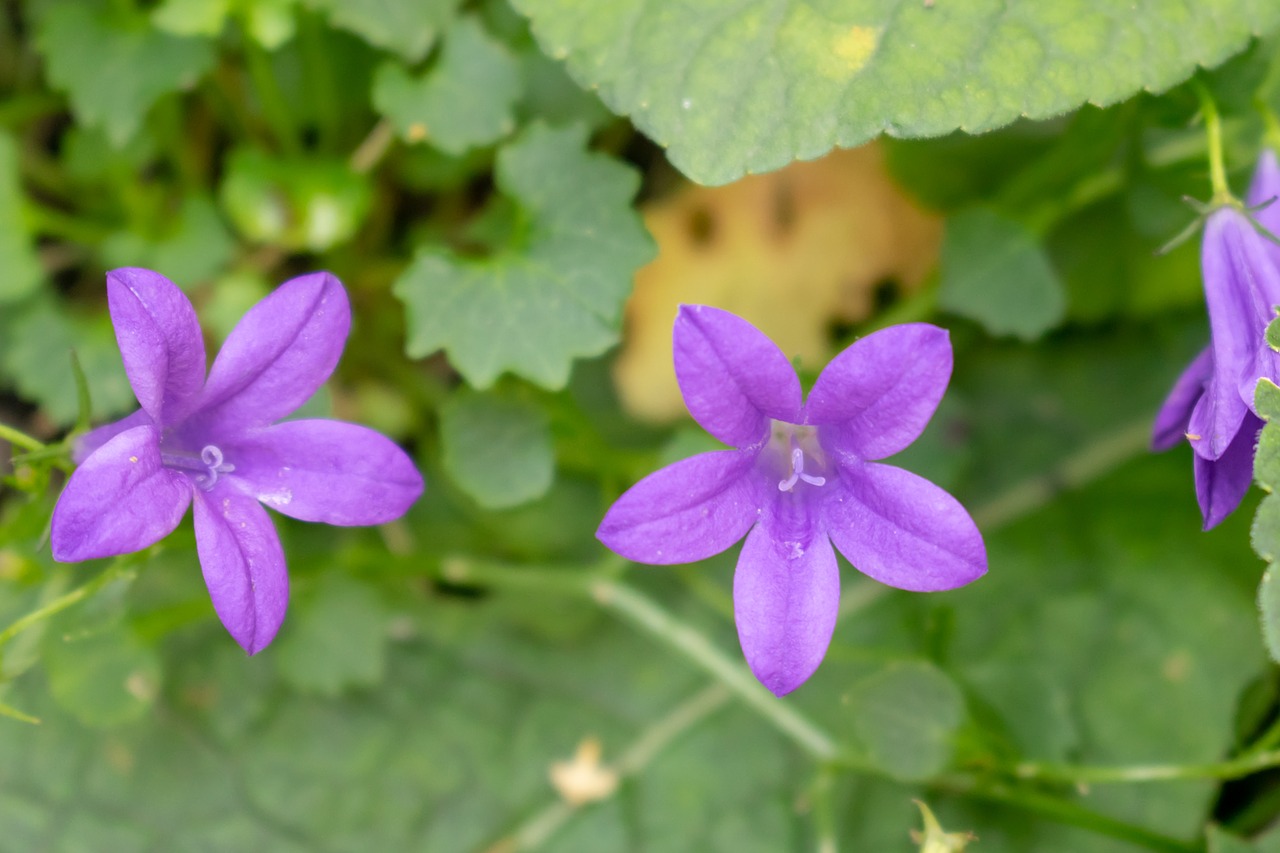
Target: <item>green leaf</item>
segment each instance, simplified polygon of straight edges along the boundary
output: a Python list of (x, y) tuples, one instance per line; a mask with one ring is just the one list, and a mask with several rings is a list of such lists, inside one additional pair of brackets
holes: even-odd
[(1250, 537), (1254, 551), (1269, 564), (1263, 575), (1258, 592), (1258, 599), (1263, 635), (1272, 658), (1280, 662), (1280, 577), (1277, 573), (1276, 561), (1280, 554), (1280, 495), (1275, 494), (1280, 482), (1280, 387), (1268, 379), (1262, 377), (1255, 388), (1255, 406), (1258, 414), (1267, 422), (1260, 434), (1254, 460), (1254, 479), (1267, 494), (1259, 506), (1253, 520)]
[(17, 144), (9, 135), (0, 132), (0, 271), (0, 305), (21, 300), (35, 290), (43, 279), (43, 272), (32, 246), (31, 234), (22, 217), (23, 192), (19, 182), (19, 165)]
[(217, 37), (221, 32), (233, 0), (165, 0), (151, 12), (151, 22), (159, 29), (178, 36), (196, 36)]
[(978, 321), (993, 335), (1015, 335), (1025, 340), (1034, 340), (1063, 319), (1066, 303), (1062, 286), (1045, 253), (1033, 235), (1018, 223), (988, 209), (974, 208), (957, 214), (948, 220), (941, 253), (938, 303), (943, 309)]
[(46, 641), (44, 660), (51, 693), (60, 704), (88, 726), (114, 726), (136, 718), (145, 713), (155, 699), (160, 683), (160, 661), (154, 649), (144, 645), (126, 624), (117, 623), (111, 627), (72, 639), (59, 636)]
[(1269, 0), (1225, 0), (1211, 4), (1187, 4), (1171, 0), (1144, 0), (1121, 7), (1103, 0), (1018, 5), (887, 0), (876, 3), (792, 3), (779, 0), (687, 4), (669, 0), (600, 3), (593, 0), (512, 0), (531, 19), (534, 33), (546, 53), (566, 61), (571, 74), (583, 85), (598, 86), (603, 100), (667, 149), (672, 163), (697, 182), (717, 184), (867, 141), (883, 133), (904, 137), (938, 136), (957, 129), (977, 134), (1025, 117), (1041, 120), (1089, 103), (1112, 104), (1143, 90), (1160, 91), (1188, 78), (1199, 66), (1214, 66), (1244, 48), (1251, 38), (1280, 26), (1280, 7)]
[(408, 326), (406, 352), (417, 359), (443, 348), (455, 368), (474, 386), (485, 389), (507, 370), (554, 390), (566, 385), (573, 358), (600, 354), (617, 341), (620, 314), (635, 270), (653, 255), (652, 244), (630, 202), (639, 182), (633, 170), (606, 156), (586, 151), (586, 131), (577, 125), (558, 130), (534, 124), (499, 152), (495, 179), (499, 188), (522, 208), (525, 232), (490, 257), (477, 260), (436, 248), (423, 249), (393, 287), (406, 306)]
[(1207, 829), (1206, 835), (1207, 845), (1207, 853), (1256, 853), (1257, 847), (1248, 841), (1230, 833), (1216, 825), (1211, 824)]
[(103, 128), (113, 145), (121, 147), (133, 137), (150, 107), (164, 94), (193, 86), (214, 64), (214, 53), (208, 40), (178, 37), (151, 27), (145, 14), (118, 15), (115, 6), (79, 0), (50, 4), (37, 21), (37, 43), (45, 57), (48, 76), (54, 86), (68, 93), (75, 116), (86, 125)]
[(334, 25), (353, 32), (375, 46), (394, 52), (410, 62), (421, 60), (452, 17), (461, 0), (307, 0), (311, 6), (326, 13)]
[(520, 64), (504, 44), (489, 36), (475, 17), (469, 16), (459, 20), (449, 29), (439, 62), (422, 77), (412, 77), (399, 62), (387, 62), (376, 73), (372, 96), (375, 107), (392, 121), (401, 136), (411, 142), (426, 141), (447, 153), (459, 155), (473, 147), (490, 144), (510, 134), (515, 128), (514, 107), (521, 94)]
[(1265, 333), (1265, 338), (1269, 347), (1276, 351), (1280, 352), (1280, 316), (1270, 322), (1267, 327)]
[(370, 687), (380, 682), (385, 672), (389, 616), (375, 588), (341, 573), (331, 572), (320, 577), (316, 588), (300, 595), (291, 603), (289, 619), (270, 652), (284, 680), (300, 691), (335, 697), (349, 688)]
[(912, 662), (889, 667), (856, 683), (845, 696), (853, 732), (866, 749), (871, 759), (894, 778), (905, 780), (925, 779), (941, 770), (947, 763), (953, 750), (952, 738), (964, 717), (963, 697), (954, 682), (935, 667), (925, 662)]
[(548, 419), (544, 411), (533, 403), (487, 394), (461, 393), (453, 396), (439, 411), (443, 466), (453, 480), (480, 505), (490, 509), (509, 508), (540, 497), (551, 487), (554, 471), (554, 456)]
[(212, 278), (233, 259), (236, 247), (235, 241), (211, 200), (201, 196), (188, 196), (176, 215), (170, 218), (163, 233), (153, 237), (130, 230), (118, 232), (105, 241), (101, 249), (105, 267), (139, 266), (160, 271), (180, 287), (189, 289)]
[(241, 20), (245, 30), (254, 40), (269, 50), (275, 49), (290, 39), (295, 31), (293, 8), (297, 0), (166, 0), (152, 11), (151, 19), (156, 28), (181, 36), (196, 36), (217, 37), (222, 31), (228, 17), (233, 15)]
[(68, 318), (53, 300), (38, 299), (16, 310), (6, 311), (0, 318), (0, 370), (24, 398), (39, 404), (48, 416), (58, 425), (71, 425), (78, 415), (77, 391), (70, 361), (70, 351), (75, 349), (89, 381), (95, 418), (119, 414), (137, 405), (125, 373), (111, 324), (106, 313), (85, 318)]
[(227, 171), (219, 191), (219, 200), (234, 225), (250, 241), (279, 245), (289, 249), (322, 252), (350, 239), (363, 222), (371, 203), (370, 184), (341, 160), (321, 157), (276, 158), (256, 149), (239, 149), (228, 157)]

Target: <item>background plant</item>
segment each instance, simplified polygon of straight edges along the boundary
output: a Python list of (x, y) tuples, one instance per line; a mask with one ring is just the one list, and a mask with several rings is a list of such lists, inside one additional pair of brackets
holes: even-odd
[[(979, 851), (1276, 850), (1279, 681), (1259, 629), (1254, 596), (1265, 565), (1247, 545), (1256, 494), (1217, 530), (1201, 534), (1187, 452), (1147, 455), (1149, 422), (1173, 379), (1207, 337), (1195, 241), (1153, 253), (1195, 216), (1180, 199), (1210, 193), (1195, 74), (1221, 113), (1229, 180), (1241, 192), (1280, 99), (1273, 2), (1021, 4), (1002, 10), (948, 2), (706, 4), (457, 0), (10, 0), (0, 5), (0, 433), (12, 451), (0, 500), (0, 704), (0, 826), (13, 849), (906, 850), (922, 798), (948, 830), (974, 830)], [(592, 534), (606, 506), (641, 474), (707, 447), (688, 423), (644, 424), (622, 409), (611, 370), (634, 275), (656, 253), (638, 209), (668, 255), (672, 233), (689, 240), (688, 265), (719, 257), (744, 209), (757, 213), (763, 237), (738, 241), (790, 270), (792, 245), (813, 246), (812, 220), (908, 227), (881, 196), (837, 213), (787, 169), (743, 206), (681, 182), (720, 184), (885, 133), (875, 164), (945, 224), (915, 223), (908, 255), (939, 253), (935, 271), (886, 262), (856, 288), (867, 304), (756, 293), (741, 270), (725, 276), (727, 300), (771, 305), (819, 343), (799, 361), (809, 382), (836, 347), (894, 321), (928, 319), (951, 329), (958, 368), (944, 405), (908, 462), (972, 509), (989, 547), (991, 573), (972, 588), (929, 597), (889, 591), (845, 571), (844, 616), (823, 669), (796, 695), (778, 702), (753, 681), (737, 653), (727, 594), (735, 553), (680, 569), (635, 568), (607, 555)], [(273, 647), (249, 661), (220, 631), (199, 577), (189, 525), (149, 552), (99, 564), (55, 565), (44, 542), (50, 511), (68, 466), (64, 436), (133, 406), (105, 311), (104, 270), (125, 264), (156, 268), (184, 287), (217, 338), (273, 285), (296, 273), (329, 268), (350, 288), (356, 325), (340, 370), (307, 412), (365, 422), (405, 444), (428, 476), (428, 493), (403, 522), (377, 530), (336, 530), (281, 521), (295, 593), (286, 627)], [(1266, 501), (1253, 540), (1269, 560), (1274, 533)], [(849, 279), (842, 268), (813, 273), (832, 292)], [(647, 322), (638, 293), (627, 334)]]

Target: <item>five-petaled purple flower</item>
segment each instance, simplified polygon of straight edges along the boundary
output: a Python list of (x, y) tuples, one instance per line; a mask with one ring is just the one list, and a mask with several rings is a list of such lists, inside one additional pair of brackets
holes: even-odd
[(51, 537), (55, 560), (78, 561), (138, 551), (173, 532), (193, 502), (198, 556), (214, 608), (232, 637), (251, 655), (270, 644), (283, 620), (289, 594), (283, 550), (263, 503), (293, 518), (339, 525), (368, 525), (388, 522), (402, 515), (423, 491), (423, 480), (408, 456), (392, 441), (366, 427), (329, 420), (276, 421), (297, 409), (327, 380), (339, 360), (350, 326), (350, 306), (341, 282), (326, 272), (291, 279), (252, 308), (232, 331), (206, 377), (206, 354), (196, 315), (186, 296), (166, 278), (150, 270), (126, 268), (107, 274), (109, 307), (126, 371), (141, 409), (126, 418), (86, 434), (76, 448), (77, 467), (54, 509)]
[[(1280, 356), (1265, 343), (1265, 331), (1280, 304), (1280, 249), (1260, 234), (1242, 210), (1227, 205), (1212, 212), (1206, 221), (1202, 249), (1202, 270), (1212, 341), (1180, 376), (1154, 422), (1152, 448), (1164, 451), (1189, 438), (1194, 451), (1194, 476), (1197, 496), (1206, 531), (1219, 523), (1239, 505), (1252, 480), (1253, 456), (1262, 422), (1254, 410), (1254, 393), (1258, 378), (1280, 379)], [(1280, 171), (1274, 153), (1265, 150), (1260, 160), (1246, 201), (1250, 206), (1262, 204), (1280, 195)], [(1257, 212), (1258, 223), (1275, 234), (1280, 225), (1280, 204), (1272, 204)]]
[(824, 657), (836, 624), (840, 585), (833, 545), (860, 571), (887, 585), (920, 592), (960, 587), (985, 573), (987, 562), (982, 537), (965, 509), (944, 490), (903, 469), (873, 462), (898, 453), (918, 437), (937, 407), (951, 376), (952, 354), (947, 331), (928, 324), (901, 325), (871, 334), (840, 353), (819, 376), (805, 403), (797, 376), (783, 353), (754, 326), (726, 311), (704, 306), (681, 306), (674, 328), (674, 360), (680, 388), (692, 417), (713, 436), (736, 449), (699, 454), (651, 474), (622, 495), (602, 520), (596, 536), (608, 547), (630, 560), (658, 564), (694, 562), (723, 551), (746, 535), (734, 578), (735, 618), (744, 655), (757, 678), (776, 695), (788, 694), (809, 678)]

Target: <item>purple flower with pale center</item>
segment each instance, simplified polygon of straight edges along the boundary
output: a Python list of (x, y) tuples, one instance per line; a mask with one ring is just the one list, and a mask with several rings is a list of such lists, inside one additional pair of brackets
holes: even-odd
[[(1205, 531), (1217, 525), (1239, 505), (1252, 481), (1254, 452), (1262, 422), (1254, 409), (1254, 393), (1258, 378), (1280, 379), (1280, 356), (1266, 344), (1265, 331), (1280, 304), (1280, 248), (1258, 232), (1244, 211), (1228, 206), (1213, 211), (1206, 221), (1202, 247), (1202, 270), (1212, 343), (1195, 358), (1179, 378), (1157, 416), (1153, 428), (1152, 449), (1167, 450), (1187, 438), (1194, 449), (1194, 480)], [(1265, 151), (1260, 159), (1245, 203), (1253, 207), (1280, 196), (1280, 172), (1274, 152)], [(1258, 223), (1274, 234), (1280, 227), (1280, 204), (1272, 204), (1257, 212)]]
[(341, 282), (326, 272), (291, 279), (252, 308), (233, 329), (206, 377), (206, 354), (195, 311), (186, 296), (164, 276), (146, 269), (125, 268), (107, 274), (108, 303), (126, 371), (141, 410), (87, 434), (77, 443), (77, 465), (54, 510), (51, 535), (54, 558), (67, 563), (143, 550), (173, 532), (192, 503), (199, 560), (215, 611), (234, 639), (251, 655), (269, 645), (283, 621), (288, 599), (288, 577), (280, 541), (263, 504), (293, 518), (339, 525), (372, 525), (398, 519), (421, 494), (424, 482), (410, 458), (391, 440), (365, 427), (331, 420), (279, 421), (307, 401), (336, 368), (350, 327), (350, 306)]
[(811, 676), (824, 656), (836, 624), (841, 587), (833, 545), (860, 571), (889, 586), (921, 592), (960, 587), (985, 573), (987, 564), (982, 537), (965, 509), (944, 490), (906, 470), (875, 462), (903, 450), (921, 434), (945, 391), (953, 364), (948, 332), (929, 324), (908, 324), (881, 330), (853, 344), (826, 366), (804, 403), (797, 374), (781, 351), (754, 326), (728, 312), (707, 306), (681, 306), (674, 328), (674, 360), (680, 388), (691, 416), (714, 437), (736, 449), (699, 454), (653, 473), (624, 493), (604, 517), (596, 535), (606, 546), (630, 560), (656, 564), (691, 563), (724, 551), (746, 535), (734, 578), (735, 619), (744, 654), (755, 676), (777, 696), (791, 692)]

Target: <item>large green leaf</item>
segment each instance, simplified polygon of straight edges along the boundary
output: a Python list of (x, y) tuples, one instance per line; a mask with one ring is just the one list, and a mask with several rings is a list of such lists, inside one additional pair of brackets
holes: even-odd
[(627, 116), (668, 150), (673, 163), (696, 181), (715, 184), (820, 155), (834, 146), (855, 146), (881, 133), (913, 137), (940, 135), (958, 129), (977, 134), (1023, 117), (1046, 118), (1086, 103), (1111, 104), (1142, 90), (1162, 90), (1188, 77), (1198, 65), (1213, 66), (1244, 48), (1250, 38), (1280, 26), (1280, 6), (1270, 0), (1221, 0), (1211, 3), (1157, 0), (1120, 4), (1099, 0), (1023, 3), (894, 0), (718, 0), (691, 4), (668, 0), (512, 0), (531, 19), (535, 35), (548, 54), (566, 61), (575, 79), (598, 88), (606, 104)]
[(475, 387), (488, 387), (503, 371), (510, 371), (551, 389), (564, 387), (574, 358), (599, 354), (617, 341), (621, 305), (630, 291), (632, 273), (652, 255), (652, 245), (630, 203), (639, 182), (634, 172), (613, 159), (586, 150), (586, 130), (579, 126), (557, 129), (535, 124), (499, 152), (496, 173), (497, 186), (519, 206), (512, 238), (491, 257), (475, 260), (437, 248), (424, 248), (395, 285), (395, 294), (405, 302), (408, 320), (407, 353), (421, 358), (443, 347), (455, 368)]
[(486, 394), (459, 394), (450, 399), (439, 411), (443, 465), (459, 486), (485, 508), (513, 507), (541, 496), (551, 487), (554, 470), (554, 455), (547, 415), (541, 408), (529, 402)]
[(38, 22), (37, 41), (46, 60), (48, 77), (55, 86), (67, 91), (75, 116), (87, 126), (102, 127), (114, 145), (123, 146), (134, 135), (151, 105), (164, 94), (191, 86), (215, 63), (212, 45), (208, 40), (177, 37), (152, 27), (144, 14), (121, 15), (110, 5), (92, 0), (63, 0), (49, 6)]

